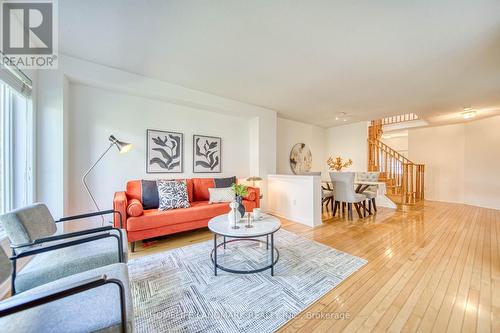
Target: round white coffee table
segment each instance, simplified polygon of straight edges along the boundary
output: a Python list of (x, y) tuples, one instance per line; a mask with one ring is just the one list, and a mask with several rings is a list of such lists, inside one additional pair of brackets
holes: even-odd
[[(214, 235), (214, 247), (211, 253), (211, 259), (214, 265), (214, 274), (217, 275), (217, 268), (227, 272), (239, 274), (247, 274), (261, 272), (270, 269), (273, 276), (274, 274), (274, 267), (279, 258), (279, 252), (274, 246), (274, 233), (280, 229), (281, 223), (279, 219), (270, 215), (264, 214), (260, 220), (253, 221), (251, 229), (246, 226), (246, 218), (238, 223), (239, 229), (233, 229), (228, 220), (227, 214), (214, 217), (208, 222), (208, 228)], [(227, 243), (250, 241), (264, 243), (266, 244), (266, 249), (269, 253), (270, 257), (270, 264), (253, 270), (238, 270), (225, 267), (217, 262), (217, 249), (223, 246), (225, 250)], [(223, 236), (223, 242), (217, 245), (217, 235)], [(259, 240), (258, 237), (265, 237), (266, 241)], [(271, 242), (271, 251), (269, 251), (269, 237)], [(226, 238), (235, 238), (227, 241)]]

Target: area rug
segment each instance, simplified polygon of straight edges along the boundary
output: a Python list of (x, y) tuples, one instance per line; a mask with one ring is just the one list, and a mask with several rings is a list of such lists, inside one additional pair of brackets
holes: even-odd
[[(255, 274), (237, 275), (218, 270), (218, 276), (214, 276), (213, 265), (209, 257), (213, 246), (212, 240), (129, 261), (129, 270), (132, 287), (136, 326), (137, 332), (273, 332), (332, 289), (364, 265), (366, 260), (351, 255), (296, 235), (281, 229), (275, 235), (275, 245), (280, 253), (279, 261), (275, 267), (275, 275), (271, 276), (269, 270)], [(255, 242), (236, 242), (228, 244), (227, 250), (219, 250), (218, 262), (226, 267), (241, 269), (252, 269), (265, 264), (268, 260), (265, 244)]]

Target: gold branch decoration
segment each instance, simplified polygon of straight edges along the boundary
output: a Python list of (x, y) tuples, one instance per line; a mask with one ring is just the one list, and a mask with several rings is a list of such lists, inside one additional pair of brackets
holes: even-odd
[(330, 170), (334, 170), (338, 172), (339, 172), (344, 168), (346, 168), (352, 165), (353, 162), (352, 159), (348, 159), (348, 160), (344, 162), (342, 158), (343, 157), (338, 156), (334, 158), (330, 157), (329, 157), (327, 161), (327, 164)]

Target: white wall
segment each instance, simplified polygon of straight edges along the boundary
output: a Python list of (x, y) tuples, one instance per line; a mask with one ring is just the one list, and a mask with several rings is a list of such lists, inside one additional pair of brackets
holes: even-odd
[(352, 166), (344, 170), (355, 171), (366, 171), (368, 166), (368, 145), (367, 141), (368, 137), (368, 122), (360, 122), (331, 128), (326, 130), (326, 159), (331, 155), (334, 159), (336, 156), (340, 156), (345, 160), (351, 158), (353, 162)]
[(453, 125), (415, 129), (409, 129), (408, 143), (409, 159), (416, 163), (425, 163), (425, 198), (431, 200), (464, 203), (464, 148), (465, 141), (463, 124)]
[(268, 211), (278, 216), (313, 227), (322, 224), (321, 211), (321, 176), (292, 175), (268, 175), (269, 192)]
[(425, 181), (426, 199), (433, 200), (464, 203), (489, 208), (500, 209), (500, 178), (497, 173), (500, 168), (500, 155), (497, 150), (500, 145), (500, 116), (458, 124), (409, 130), (409, 158), (415, 162), (426, 164)]
[(466, 124), (465, 129), (465, 175), (464, 180), (465, 202), (469, 204), (491, 208), (500, 209), (500, 116), (474, 121)]
[(386, 137), (382, 136), (381, 140), (382, 142), (398, 152), (399, 153), (406, 157), (408, 157), (408, 130), (402, 131), (394, 133), (388, 133), (386, 134), (391, 136), (390, 137)]
[(64, 99), (63, 97), (66, 78), (57, 71), (53, 70), (44, 70), (38, 72), (37, 91), (37, 101), (35, 113), (36, 123), (36, 193), (35, 197), (37, 201), (44, 202), (50, 208), (53, 215), (57, 217), (62, 216), (64, 212), (64, 200), (67, 196), (64, 180), (64, 162), (63, 158), (64, 142)]
[(312, 155), (312, 167), (311, 171), (320, 171), (322, 172), (326, 170), (325, 147), (325, 139), (326, 129), (312, 125), (286, 119), (278, 118), (277, 121), (277, 172), (280, 174), (293, 174), (293, 173), (290, 167), (290, 152), (294, 145), (298, 143), (304, 143), (310, 148)]
[[(83, 199), (80, 179), (81, 173), (107, 145), (106, 139), (112, 131), (119, 138), (133, 142), (136, 146), (129, 156), (113, 154), (107, 156), (102, 165), (89, 179), (103, 207), (109, 207), (111, 200), (110, 193), (125, 186), (125, 178), (141, 178), (145, 173), (144, 147), (146, 127), (161, 129), (177, 129), (185, 134), (185, 170), (190, 171), (191, 134), (200, 131), (206, 134), (217, 134), (228, 139), (223, 142), (224, 148), (223, 175), (235, 174), (240, 177), (251, 175), (265, 177), (276, 172), (276, 112), (271, 110), (209, 94), (70, 57), (61, 55), (58, 70), (40, 71), (39, 76), (37, 107), (37, 201), (46, 202), (55, 216), (91, 210), (90, 202)], [(260, 186), (266, 194), (267, 185), (264, 181)], [(175, 113), (177, 117), (174, 122), (167, 117)], [(261, 205), (265, 208), (267, 195)], [(236, 151), (237, 144), (244, 152)], [(89, 139), (89, 144), (83, 145)]]
[[(109, 145), (108, 138), (111, 133), (119, 139), (133, 144), (133, 148), (128, 154), (120, 154), (114, 148), (89, 176), (89, 186), (95, 190), (97, 201), (103, 209), (111, 209), (114, 192), (124, 190), (127, 181), (133, 179), (177, 178), (237, 176), (239, 178), (246, 178), (250, 173), (250, 155), (249, 151), (250, 119), (226, 115), (168, 103), (161, 101), (124, 94), (71, 82), (69, 104), (69, 149), (68, 153), (69, 163), (69, 212), (85, 212), (91, 203), (81, 184), (81, 176)], [(146, 129), (153, 129), (180, 132), (184, 134), (184, 172), (180, 174), (146, 174)], [(222, 174), (193, 174), (192, 155), (193, 151), (192, 134), (222, 137)]]

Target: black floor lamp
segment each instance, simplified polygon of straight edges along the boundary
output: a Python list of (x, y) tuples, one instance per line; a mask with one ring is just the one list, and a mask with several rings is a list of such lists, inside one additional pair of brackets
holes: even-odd
[[(100, 156), (95, 162), (82, 177), (82, 181), (84, 186), (94, 205), (97, 211), (101, 211), (99, 207), (87, 184), (86, 179), (89, 174), (94, 168), (109, 151), (113, 146), (116, 146), (120, 153), (126, 153), (132, 148), (132, 144), (124, 142), (118, 140), (112, 135), (110, 135), (109, 140), (111, 142), (109, 146)], [(102, 221), (102, 225), (104, 225), (104, 218), (105, 217), (101, 216)]]

